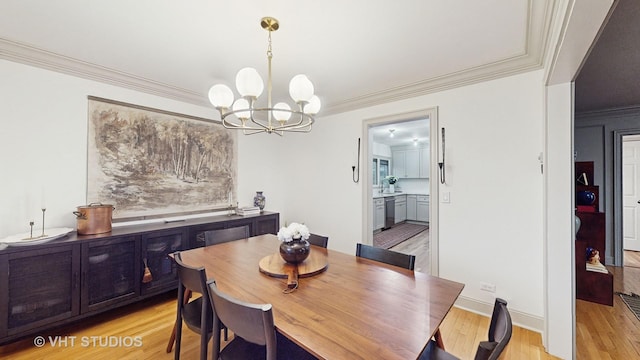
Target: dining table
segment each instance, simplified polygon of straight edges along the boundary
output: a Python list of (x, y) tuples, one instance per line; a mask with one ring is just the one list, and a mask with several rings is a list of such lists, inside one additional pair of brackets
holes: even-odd
[[(263, 268), (291, 268), (290, 264), (278, 259), (280, 242), (275, 235), (267, 234), (180, 252), (183, 263), (190, 266), (204, 266), (208, 279), (214, 279), (218, 288), (229, 295), (246, 302), (272, 305), (275, 325), (277, 331), (319, 359), (417, 359), (436, 332), (463, 289), (463, 284), (423, 273), (312, 245), (307, 261), (315, 263), (313, 271), (296, 273), (296, 286), (292, 286), (291, 274), (279, 276), (278, 272)], [(305, 265), (304, 261), (299, 267), (302, 271)]]

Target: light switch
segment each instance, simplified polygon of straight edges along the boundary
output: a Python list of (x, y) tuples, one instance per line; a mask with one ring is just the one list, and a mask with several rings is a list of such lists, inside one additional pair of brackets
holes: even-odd
[(443, 192), (442, 195), (442, 203), (450, 203), (450, 192)]

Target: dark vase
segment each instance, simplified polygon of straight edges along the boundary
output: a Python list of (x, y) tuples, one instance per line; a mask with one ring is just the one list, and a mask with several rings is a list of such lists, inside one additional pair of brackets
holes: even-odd
[(282, 242), (279, 249), (281, 256), (286, 262), (296, 264), (302, 262), (309, 256), (310, 250), (310, 245), (308, 241), (299, 239), (295, 239), (289, 242)]
[(260, 211), (262, 212), (265, 206), (265, 203), (266, 199), (262, 191), (256, 191), (256, 195), (254, 197), (254, 206), (259, 207)]
[(584, 190), (582, 191), (578, 191), (577, 196), (577, 201), (578, 205), (590, 205), (594, 203), (595, 201), (595, 194), (591, 191)]

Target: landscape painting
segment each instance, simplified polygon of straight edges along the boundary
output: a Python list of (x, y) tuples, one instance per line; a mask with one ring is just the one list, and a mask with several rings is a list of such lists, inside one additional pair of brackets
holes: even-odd
[(235, 199), (236, 189), (237, 154), (235, 133), (224, 128), (219, 122), (89, 96), (88, 113), (88, 168), (87, 203), (112, 204), (115, 208), (113, 215), (114, 219), (141, 219), (211, 211), (228, 207), (231, 199)]

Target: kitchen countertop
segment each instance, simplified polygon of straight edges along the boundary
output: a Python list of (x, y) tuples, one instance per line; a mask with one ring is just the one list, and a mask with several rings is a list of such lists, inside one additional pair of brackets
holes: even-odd
[(397, 192), (393, 193), (375, 193), (373, 196), (374, 199), (400, 195), (415, 195), (428, 196), (430, 195), (426, 193), (410, 192)]

